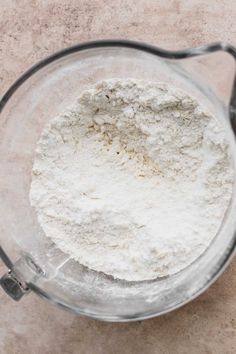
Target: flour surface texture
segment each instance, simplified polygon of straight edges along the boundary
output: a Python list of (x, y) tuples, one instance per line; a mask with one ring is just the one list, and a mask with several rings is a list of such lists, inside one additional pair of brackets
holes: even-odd
[(117, 278), (132, 281), (140, 281), (174, 274), (187, 266), (199, 257), (206, 249), (214, 238), (220, 226), (231, 197), (233, 178), (228, 146), (224, 130), (218, 121), (193, 98), (178, 89), (160, 83), (115, 79), (100, 82), (82, 93), (75, 104), (60, 115), (54, 118), (46, 125), (38, 142), (32, 174), (32, 181), (30, 195), (31, 204), (35, 208), (39, 222), (46, 236), (52, 239), (58, 248), (92, 270), (100, 271)]

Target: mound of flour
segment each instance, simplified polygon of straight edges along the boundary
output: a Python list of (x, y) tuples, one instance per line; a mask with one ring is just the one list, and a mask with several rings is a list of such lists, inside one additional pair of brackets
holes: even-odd
[(93, 270), (100, 271), (118, 278), (133, 281), (147, 280), (172, 274), (187, 266), (203, 253), (217, 233), (231, 196), (233, 176), (227, 142), (224, 131), (217, 121), (192, 98), (180, 90), (158, 83), (114, 79), (101, 82), (87, 91), (83, 92), (74, 106), (50, 121), (45, 128), (38, 143), (34, 162), (30, 195), (31, 204), (36, 210), (39, 222), (46, 235), (54, 241), (58, 248), (67, 253), (74, 259)]

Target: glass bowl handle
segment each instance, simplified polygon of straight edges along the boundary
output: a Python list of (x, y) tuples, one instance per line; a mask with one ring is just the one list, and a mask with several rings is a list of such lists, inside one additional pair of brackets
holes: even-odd
[[(158, 48), (156, 48), (156, 54), (161, 57), (168, 59), (184, 59), (212, 53), (220, 51), (223, 51), (233, 56), (236, 63), (236, 48), (229, 44), (222, 42), (217, 42), (179, 51), (169, 51)], [(228, 108), (231, 125), (235, 136), (236, 136), (236, 75), (234, 75), (233, 83), (231, 91), (231, 95)]]

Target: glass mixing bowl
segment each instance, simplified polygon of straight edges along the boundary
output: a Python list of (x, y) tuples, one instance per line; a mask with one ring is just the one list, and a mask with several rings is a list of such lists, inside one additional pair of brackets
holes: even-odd
[[(153, 317), (177, 308), (194, 298), (206, 289), (222, 271), (232, 255), (236, 244), (236, 199), (234, 186), (231, 202), (225, 215), (220, 229), (214, 240), (202, 256), (185, 269), (174, 275), (150, 281), (136, 282), (121, 281), (89, 269), (72, 260), (68, 255), (62, 252), (46, 237), (37, 220), (37, 216), (29, 201), (29, 192), (31, 180), (31, 170), (34, 159), (36, 144), (46, 123), (75, 101), (82, 91), (101, 80), (112, 78), (131, 78), (166, 82), (182, 89), (198, 99), (218, 119), (224, 124), (228, 139), (234, 166), (236, 158), (236, 149), (234, 136), (235, 126), (235, 83), (228, 110), (224, 101), (226, 91), (222, 92), (221, 79), (217, 65), (223, 66), (223, 74), (226, 78), (225, 87), (229, 87), (232, 70), (227, 62), (231, 58), (225, 51), (236, 57), (236, 51), (232, 46), (218, 43), (179, 52), (169, 52), (141, 43), (126, 41), (97, 41), (77, 45), (54, 54), (32, 67), (13, 84), (0, 101), (1, 118), (0, 123), (0, 196), (1, 258), (10, 270), (1, 278), (1, 285), (14, 299), (19, 300), (21, 296), (31, 290), (55, 304), (79, 314), (110, 321), (125, 321)], [(208, 73), (207, 60), (212, 61), (212, 71)], [(202, 54), (207, 54), (215, 51), (214, 58), (209, 54), (203, 58)]]

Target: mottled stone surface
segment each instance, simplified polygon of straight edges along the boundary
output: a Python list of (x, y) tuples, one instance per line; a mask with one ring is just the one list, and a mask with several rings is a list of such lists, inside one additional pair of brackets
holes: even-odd
[[(116, 0), (105, 1), (101, 0), (0, 0), (0, 95), (17, 76), (37, 60), (56, 50), (81, 41), (102, 38), (129, 38), (146, 41), (170, 49), (178, 49), (212, 41), (221, 40), (236, 44), (236, 2), (229, 0), (211, 0), (207, 1), (193, 0), (132, 0), (128, 1)], [(32, 294), (25, 298), (19, 303), (14, 303), (0, 290), (0, 354), (65, 354), (69, 353), (90, 354), (155, 354), (232, 354), (236, 352), (236, 260), (234, 260), (217, 282), (206, 292), (193, 302), (174, 312), (159, 318), (134, 323), (120, 324), (104, 323), (75, 316), (53, 307)]]

